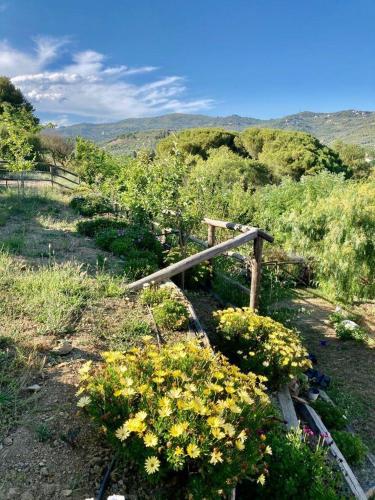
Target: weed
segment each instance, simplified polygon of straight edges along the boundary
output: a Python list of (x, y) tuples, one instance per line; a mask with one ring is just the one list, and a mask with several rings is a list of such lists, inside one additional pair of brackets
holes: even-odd
[(360, 437), (345, 431), (333, 431), (332, 436), (338, 447), (346, 459), (350, 464), (358, 464), (362, 463), (365, 457), (367, 452), (367, 448), (362, 441)]

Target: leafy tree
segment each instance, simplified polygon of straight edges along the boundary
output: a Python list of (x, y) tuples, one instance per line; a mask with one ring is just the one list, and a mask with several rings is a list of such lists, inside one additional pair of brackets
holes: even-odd
[(3, 103), (2, 109), (0, 135), (0, 154), (3, 159), (7, 161), (9, 170), (18, 171), (32, 169), (35, 163), (35, 156), (34, 145), (35, 135), (39, 129), (35, 122), (34, 118), (25, 107), (14, 107), (7, 103)]
[(51, 158), (54, 164), (55, 165), (59, 164), (65, 167), (68, 165), (72, 157), (74, 150), (74, 141), (70, 139), (57, 135), (40, 135), (41, 148), (44, 158)]
[(173, 155), (176, 151), (185, 156), (192, 156), (193, 160), (201, 158), (207, 159), (209, 149), (225, 146), (233, 150), (237, 150), (234, 141), (237, 133), (227, 131), (223, 129), (215, 128), (199, 128), (184, 130), (176, 134), (172, 134), (158, 143), (157, 148), (157, 153), (161, 156)]
[(365, 178), (369, 176), (374, 169), (375, 161), (375, 152), (365, 148), (356, 144), (347, 144), (341, 141), (337, 141), (332, 144), (333, 150), (337, 152), (343, 164), (349, 167), (349, 170), (352, 177), (357, 178)]
[(74, 162), (77, 173), (81, 176), (83, 180), (89, 184), (94, 184), (97, 180), (113, 176), (119, 170), (119, 164), (117, 160), (98, 146), (92, 142), (83, 138), (79, 137), (76, 140), (74, 156)]
[(34, 109), (30, 102), (25, 98), (20, 89), (16, 88), (9, 78), (4, 76), (0, 76), (0, 116), (4, 111), (6, 103), (16, 109), (22, 109), (28, 113), (29, 115), (33, 117), (34, 125), (38, 124), (39, 120), (34, 116)]
[(309, 134), (303, 132), (287, 131), (272, 129), (268, 129), (251, 128), (244, 130), (235, 141), (238, 148), (242, 145), (248, 154), (253, 158), (257, 159), (271, 168), (273, 173), (276, 178), (280, 179), (284, 176), (289, 176), (294, 179), (298, 180), (303, 175), (307, 175), (314, 174), (320, 171), (325, 170), (337, 173), (345, 171), (341, 161), (338, 155), (328, 147), (321, 144), (318, 139)]

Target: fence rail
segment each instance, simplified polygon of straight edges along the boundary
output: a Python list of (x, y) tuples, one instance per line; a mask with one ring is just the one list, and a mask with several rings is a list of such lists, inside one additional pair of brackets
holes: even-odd
[(3, 161), (0, 161), (0, 185), (4, 185), (8, 187), (21, 184), (23, 186), (28, 183), (49, 183), (52, 187), (57, 186), (62, 188), (71, 190), (80, 185), (81, 181), (78, 175), (62, 167), (54, 165), (39, 163), (34, 169), (25, 171), (13, 172), (7, 168), (7, 162)]

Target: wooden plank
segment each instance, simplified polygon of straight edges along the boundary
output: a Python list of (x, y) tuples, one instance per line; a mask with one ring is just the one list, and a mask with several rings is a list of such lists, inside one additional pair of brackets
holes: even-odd
[(284, 420), (288, 429), (288, 430), (295, 429), (299, 428), (299, 423), (294, 406), (289, 390), (288, 386), (285, 386), (280, 389), (277, 394), (277, 398), (279, 402), (283, 417)]
[(250, 302), (250, 306), (254, 311), (258, 309), (260, 289), (261, 269), (263, 238), (257, 237), (254, 241), (254, 256), (251, 262), (251, 281)]
[[(353, 495), (360, 500), (366, 500), (367, 498), (358, 480), (336, 444), (332, 438), (329, 439), (327, 443), (330, 453), (335, 460), (343, 475)], [(310, 426), (312, 430), (320, 434), (330, 434), (319, 416), (313, 408), (306, 404), (299, 404), (298, 407), (303, 416)]]
[(200, 263), (208, 260), (221, 254), (226, 251), (256, 239), (258, 235), (258, 229), (253, 229), (229, 240), (197, 253), (167, 267), (128, 285), (128, 289), (132, 291), (138, 290), (148, 283), (153, 282), (160, 282), (172, 277)]

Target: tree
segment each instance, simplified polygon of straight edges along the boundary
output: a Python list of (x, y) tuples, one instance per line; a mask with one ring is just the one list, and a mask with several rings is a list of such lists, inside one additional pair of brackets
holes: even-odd
[(41, 146), (42, 152), (45, 157), (50, 157), (55, 165), (59, 164), (66, 168), (71, 159), (74, 149), (74, 141), (70, 139), (57, 135), (44, 134), (40, 136)]
[(202, 158), (207, 159), (209, 150), (223, 146), (226, 146), (235, 152), (236, 148), (234, 140), (238, 134), (235, 132), (230, 132), (223, 129), (215, 128), (197, 128), (184, 130), (176, 134), (172, 134), (159, 142), (157, 146), (157, 152), (159, 156), (166, 156), (175, 154), (176, 151), (184, 156), (193, 156), (196, 160)]
[(25, 98), (20, 89), (16, 88), (9, 78), (4, 76), (0, 76), (0, 115), (4, 112), (5, 106), (3, 106), (7, 104), (18, 110), (22, 109), (28, 113), (33, 119), (35, 125), (39, 124), (39, 120), (34, 116), (34, 109), (30, 102)]
[(350, 174), (354, 178), (368, 178), (374, 169), (375, 161), (375, 153), (363, 147), (356, 144), (347, 144), (341, 141), (335, 141), (332, 145), (333, 150), (337, 152), (344, 165), (349, 167)]
[(22, 107), (14, 107), (7, 103), (3, 103), (2, 108), (0, 136), (0, 155), (7, 162), (9, 170), (16, 171), (20, 171), (32, 169), (35, 163), (35, 153), (33, 143), (35, 136), (39, 129), (35, 122), (34, 118), (26, 108)]
[(347, 168), (343, 164), (337, 153), (328, 147), (321, 144), (317, 138), (305, 132), (289, 131), (274, 129), (267, 129), (251, 128), (243, 131), (235, 142), (239, 148), (241, 144), (249, 155), (254, 158), (269, 166), (276, 178), (280, 179), (284, 176), (289, 176), (297, 181), (304, 175), (309, 175), (314, 174), (323, 170), (327, 170), (334, 173), (347, 172)]
[(100, 178), (102, 180), (113, 175), (118, 171), (119, 165), (117, 160), (98, 146), (92, 142), (83, 138), (79, 137), (76, 140), (74, 156), (74, 161), (77, 172), (86, 183), (93, 184)]

